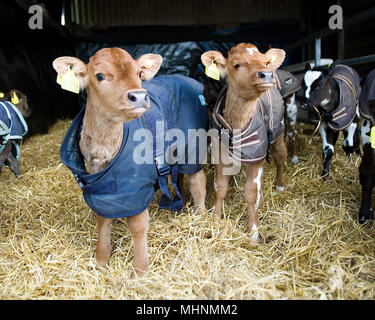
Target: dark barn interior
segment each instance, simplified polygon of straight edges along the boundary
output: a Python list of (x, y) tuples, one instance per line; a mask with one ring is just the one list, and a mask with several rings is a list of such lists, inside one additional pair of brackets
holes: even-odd
[[(287, 57), (284, 67), (314, 60), (315, 52), (314, 39), (321, 37), (321, 57), (344, 61), (355, 67), (362, 77), (375, 67), (373, 54), (375, 50), (375, 39), (372, 35), (375, 31), (374, 4), (372, 0), (357, 1), (353, 0), (330, 1), (276, 0), (255, 1), (241, 0), (228, 1), (222, 0), (191, 0), (187, 1), (149, 0), (105, 0), (8, 0), (0, 2), (0, 21), (2, 33), (0, 45), (0, 91), (5, 92), (15, 88), (24, 91), (34, 112), (29, 120), (29, 135), (47, 132), (49, 127), (59, 118), (73, 118), (80, 108), (80, 98), (76, 95), (62, 90), (56, 83), (56, 74), (52, 67), (52, 61), (59, 56), (70, 55), (77, 56), (87, 62), (88, 58), (100, 48), (118, 46), (123, 47), (135, 57), (147, 52), (162, 53), (165, 62), (159, 74), (176, 73), (188, 75), (192, 62), (192, 49), (199, 53), (212, 49), (218, 49), (224, 52), (234, 44), (241, 42), (255, 43), (262, 50), (272, 47), (284, 48), (287, 52)], [(335, 4), (342, 5), (344, 12), (344, 31), (331, 31), (328, 27), (328, 21), (331, 16), (328, 11), (329, 7)], [(44, 7), (43, 16), (43, 29), (29, 29), (29, 20), (32, 15), (27, 11), (34, 3)]]

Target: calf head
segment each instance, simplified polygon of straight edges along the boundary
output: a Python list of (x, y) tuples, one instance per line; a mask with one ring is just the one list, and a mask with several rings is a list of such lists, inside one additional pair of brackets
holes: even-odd
[(235, 94), (240, 97), (246, 99), (254, 99), (259, 98), (262, 94), (268, 90), (276, 83), (275, 72), (281, 65), (285, 58), (285, 52), (280, 49), (271, 49), (264, 54), (260, 52), (254, 44), (242, 43), (231, 49), (228, 54), (228, 58), (225, 58), (219, 51), (210, 51), (203, 54), (201, 58), (204, 65), (208, 68), (214, 61), (219, 69), (221, 77), (226, 78), (228, 86), (231, 87)]
[(0, 99), (0, 101), (14, 101), (13, 99), (17, 98), (18, 102), (14, 104), (20, 111), (23, 117), (26, 118), (30, 116), (31, 114), (31, 109), (28, 104), (28, 100), (26, 95), (24, 94), (19, 90), (14, 89), (10, 91), (11, 92), (1, 94)]
[(332, 68), (328, 69), (323, 69), (314, 70), (308, 69), (305, 74), (303, 84), (305, 91), (305, 96), (302, 106), (307, 109), (310, 108), (317, 107), (321, 108), (324, 112), (329, 113), (334, 110), (336, 106), (337, 92), (338, 92), (336, 83), (332, 77)]
[(106, 48), (98, 51), (90, 59), (88, 65), (76, 57), (62, 57), (58, 58), (53, 62), (53, 66), (58, 73), (62, 76), (66, 74), (71, 69), (77, 77), (81, 88), (86, 88), (88, 97), (88, 105), (95, 106), (97, 112), (107, 120), (115, 122), (125, 122), (130, 121), (143, 115), (146, 110), (150, 108), (150, 103), (147, 91), (142, 88), (141, 80), (148, 80), (154, 77), (159, 70), (163, 60), (160, 55), (150, 54), (146, 54), (135, 60), (124, 50), (120, 48)]

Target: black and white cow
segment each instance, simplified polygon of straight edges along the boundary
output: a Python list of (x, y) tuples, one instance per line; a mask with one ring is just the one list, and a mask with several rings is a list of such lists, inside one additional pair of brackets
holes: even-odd
[(323, 169), (322, 176), (325, 181), (330, 175), (330, 164), (335, 151), (335, 147), (341, 131), (344, 133), (344, 140), (342, 144), (343, 149), (348, 156), (351, 156), (354, 152), (360, 155), (360, 133), (358, 125), (360, 116), (359, 112), (358, 103), (360, 92), (360, 79), (358, 73), (353, 69), (347, 66), (341, 65), (334, 65), (328, 68), (319, 68), (307, 71), (304, 77), (303, 85), (305, 90), (305, 100), (302, 107), (312, 110), (313, 109), (318, 113), (321, 120), (319, 131), (322, 139), (323, 147)]
[(375, 69), (368, 76), (363, 85), (359, 105), (361, 114), (364, 119), (362, 123), (361, 133), (363, 149), (364, 154), (362, 160), (359, 170), (360, 176), (360, 180), (362, 187), (362, 203), (359, 215), (359, 220), (361, 224), (374, 218), (371, 200), (372, 191), (375, 185), (375, 145), (372, 144), (371, 137), (371, 130), (375, 125)]

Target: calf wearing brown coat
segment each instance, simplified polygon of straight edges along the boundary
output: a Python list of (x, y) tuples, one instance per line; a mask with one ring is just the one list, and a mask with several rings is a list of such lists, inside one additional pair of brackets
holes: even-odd
[[(276, 69), (280, 67), (285, 58), (285, 51), (278, 49), (270, 49), (267, 53), (263, 54), (258, 51), (257, 47), (251, 44), (242, 43), (231, 49), (226, 59), (220, 52), (214, 51), (205, 52), (202, 56), (202, 62), (206, 67), (210, 67), (213, 61), (215, 62), (222, 78), (226, 78), (228, 87), (223, 116), (227, 123), (234, 129), (242, 129), (249, 124), (256, 112), (259, 100), (264, 93), (273, 87), (276, 83), (274, 73)], [(263, 170), (266, 160), (264, 159), (259, 162), (251, 164), (243, 164), (247, 177), (247, 181), (245, 187), (244, 195), (249, 207), (249, 211), (248, 230), (253, 232), (252, 240), (259, 243), (259, 232), (258, 211), (260, 203), (263, 174)], [(229, 160), (220, 156), (219, 164), (216, 166), (215, 189), (215, 216), (221, 217), (224, 198), (227, 194), (230, 176), (223, 173)], [(283, 167), (287, 157), (287, 151), (284, 139), (284, 134), (273, 144), (273, 155), (277, 166), (276, 185), (279, 190), (283, 190), (284, 186)]]

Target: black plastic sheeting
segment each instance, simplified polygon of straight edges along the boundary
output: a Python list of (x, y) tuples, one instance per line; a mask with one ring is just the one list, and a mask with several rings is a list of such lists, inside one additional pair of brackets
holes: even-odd
[[(228, 42), (202, 41), (198, 42), (188, 41), (189, 42), (184, 42), (164, 44), (151, 44), (129, 45), (115, 45), (111, 43), (99, 43), (95, 42), (79, 44), (76, 51), (77, 56), (86, 63), (88, 63), (89, 58), (102, 48), (111, 47), (120, 47), (127, 51), (132, 57), (136, 59), (142, 55), (148, 53), (160, 54), (164, 60), (159, 72), (158, 75), (179, 74), (189, 76), (191, 67), (193, 65), (200, 61), (200, 55), (207, 51), (214, 50), (219, 51), (226, 55), (231, 48), (237, 44), (236, 42)], [(249, 41), (258, 46), (259, 50), (265, 52), (271, 47), (278, 47), (278, 44), (268, 43), (270, 44), (265, 44)]]

